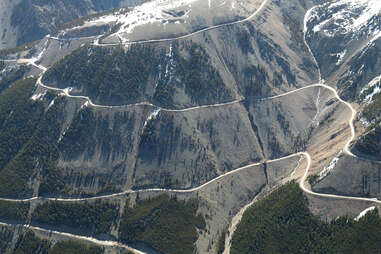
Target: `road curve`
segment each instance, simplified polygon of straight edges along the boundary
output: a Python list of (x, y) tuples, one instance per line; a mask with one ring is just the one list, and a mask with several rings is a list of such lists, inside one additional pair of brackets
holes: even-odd
[[(168, 189), (156, 188), (140, 190), (127, 190), (123, 192), (107, 195), (85, 198), (71, 199), (34, 197), (27, 199), (12, 199), (0, 198), (0, 200), (6, 201), (23, 202), (27, 202), (39, 199), (40, 200), (52, 200), (66, 202), (70, 202), (100, 199), (105, 199), (125, 195), (129, 193), (146, 192), (162, 192), (183, 193), (196, 191), (211, 183), (216, 181), (226, 176), (237, 172), (252, 166), (259, 165), (263, 162), (248, 165), (231, 171), (219, 176), (200, 186), (190, 189)], [(140, 103), (121, 106), (110, 106), (96, 105), (86, 96), (75, 96), (69, 94), (69, 89), (63, 89), (46, 86), (42, 82), (42, 77), (46, 70), (46, 68), (35, 63), (40, 59), (38, 58), (32, 59), (19, 59), (18, 62), (23, 63), (31, 64), (36, 66), (43, 71), (37, 81), (37, 84), (47, 89), (55, 91), (63, 92), (65, 96), (72, 98), (84, 99), (88, 102), (90, 106), (97, 108), (112, 108), (147, 105), (154, 107), (163, 111), (172, 112), (184, 112), (207, 108), (220, 107), (242, 102), (245, 98), (230, 102), (210, 105), (206, 105), (177, 110), (162, 108), (149, 103)], [(317, 87), (321, 87), (330, 90), (339, 101), (347, 106), (351, 111), (351, 116), (349, 120), (349, 124), (351, 132), (351, 136), (343, 150), (349, 156), (358, 157), (350, 151), (350, 145), (355, 137), (355, 131), (353, 122), (357, 113), (351, 104), (341, 99), (336, 90), (328, 85), (322, 83), (318, 83), (296, 89), (282, 94), (260, 99), (258, 100), (270, 100), (286, 96), (300, 91), (306, 89)], [(321, 196), (347, 199), (360, 200), (364, 200), (378, 202), (373, 199), (325, 194), (315, 193), (316, 195)], [(310, 165), (311, 157), (306, 151), (298, 153), (274, 160), (267, 161), (267, 163), (284, 159), (299, 155), (305, 155)], [(310, 194), (314, 195), (312, 191), (308, 190), (304, 185), (310, 166), (309, 164), (306, 169), (304, 177), (301, 180), (301, 186), (304, 191)]]
[[(304, 20), (303, 36), (304, 42), (308, 49), (318, 69), (319, 79), (319, 86), (323, 87), (332, 91), (335, 96), (339, 101), (347, 106), (351, 110), (351, 115), (348, 122), (351, 132), (351, 136), (345, 145), (343, 149), (344, 153), (348, 155), (357, 158), (359, 157), (355, 155), (350, 151), (350, 146), (355, 138), (355, 133), (354, 122), (357, 112), (350, 103), (343, 100), (338, 94), (337, 90), (332, 87), (325, 84), (323, 82), (321, 71), (320, 67), (314, 54), (311, 48), (306, 39), (307, 33), (307, 27), (308, 19), (311, 13), (314, 9), (319, 7), (321, 5), (317, 5), (307, 10), (305, 15)], [(345, 196), (330, 194), (317, 193), (310, 190), (305, 185), (311, 165), (312, 161), (311, 157), (308, 152), (302, 152), (307, 161), (307, 165), (304, 173), (299, 183), (301, 189), (305, 192), (311, 195), (315, 196), (333, 198), (345, 199), (354, 200), (369, 201), (381, 204), (381, 201), (374, 198), (367, 198), (357, 197)]]
[(368, 198), (358, 197), (346, 196), (330, 194), (317, 193), (310, 190), (305, 186), (306, 178), (307, 180), (308, 173), (311, 167), (311, 161), (312, 163), (311, 156), (306, 152), (302, 152), (301, 154), (305, 157), (307, 161), (307, 165), (305, 171), (305, 172), (299, 183), (300, 188), (305, 192), (311, 195), (316, 196), (323, 197), (340, 199), (355, 200), (364, 201), (368, 201), (376, 203), (381, 204), (381, 200), (377, 200), (376, 198)]
[[(66, 199), (62, 198), (50, 198), (34, 197), (26, 199), (12, 199), (0, 198), (0, 200), (6, 201), (23, 202), (27, 202), (39, 199), (40, 200), (52, 200), (66, 202), (72, 202), (90, 200), (111, 198), (125, 195), (129, 193), (146, 192), (162, 192), (183, 193), (196, 191), (226, 176), (256, 165), (260, 165), (262, 162), (248, 165), (231, 171), (219, 176), (200, 186), (190, 189), (168, 189), (156, 188), (140, 190), (127, 190), (123, 192), (107, 195), (85, 198)], [(117, 108), (133, 106), (139, 106), (146, 105), (154, 107), (163, 111), (172, 112), (184, 112), (201, 109), (217, 107), (221, 107), (241, 102), (245, 100), (245, 98), (231, 102), (209, 105), (198, 106), (184, 109), (179, 109), (177, 110), (162, 108), (149, 103), (140, 103), (121, 106), (107, 106), (94, 104), (88, 96), (75, 96), (69, 94), (69, 89), (63, 89), (46, 86), (42, 82), (42, 77), (46, 70), (46, 68), (35, 63), (40, 59), (38, 57), (33, 59), (19, 59), (17, 62), (31, 64), (36, 66), (42, 70), (42, 72), (37, 81), (37, 84), (47, 89), (64, 93), (65, 96), (72, 98), (83, 99), (87, 101), (90, 106), (97, 108)], [(351, 136), (344, 148), (344, 152), (350, 156), (357, 157), (349, 150), (351, 142), (355, 139), (355, 131), (353, 122), (357, 113), (355, 109), (347, 102), (340, 98), (340, 97), (335, 89), (323, 83), (316, 83), (318, 84), (313, 84), (290, 91), (282, 94), (259, 99), (263, 101), (267, 100), (271, 100), (293, 94), (302, 90), (317, 87), (321, 87), (330, 90), (339, 101), (347, 106), (351, 111), (351, 116), (349, 120), (349, 124), (351, 132)], [(266, 161), (268, 163), (300, 155), (304, 155), (310, 160), (312, 159), (307, 152), (301, 152), (274, 160)], [(311, 166), (306, 167), (305, 176), (301, 181), (301, 186), (303, 190), (310, 194), (314, 193), (303, 186)], [(326, 194), (322, 194), (316, 193), (317, 195), (329, 197), (330, 196), (337, 198), (341, 196)], [(367, 198), (361, 200), (369, 200), (373, 201), (375, 200)], [(362, 199), (357, 197), (353, 197), (354, 200)], [(352, 197), (343, 196), (343, 198), (347, 199)]]
[[(219, 176), (197, 187), (190, 189), (167, 189), (157, 188), (138, 190), (129, 190), (119, 193), (88, 198), (69, 199), (55, 198), (49, 198), (35, 197), (27, 199), (12, 199), (0, 198), (0, 200), (15, 202), (28, 202), (36, 200), (50, 200), (66, 202), (73, 202), (100, 199), (105, 199), (125, 195), (129, 193), (150, 192), (161, 192), (184, 193), (197, 191), (212, 183), (217, 181), (224, 177), (233, 174), (251, 167), (259, 165), (265, 162), (260, 162), (241, 167)], [(164, 111), (175, 112), (183, 112), (205, 108), (225, 106), (241, 102), (245, 99), (219, 104), (207, 105), (178, 110), (166, 109), (158, 107), (149, 103), (141, 103), (122, 106), (106, 106), (93, 104), (89, 98), (85, 96), (74, 96), (69, 94), (69, 90), (49, 87), (42, 83), (42, 75), (46, 72), (47, 68), (36, 63), (41, 57), (41, 53), (38, 58), (29, 59), (5, 60), (6, 61), (13, 61), (19, 63), (23, 63), (30, 64), (42, 70), (42, 73), (38, 79), (37, 84), (47, 89), (63, 92), (67, 96), (73, 98), (79, 98), (88, 101), (89, 105), (95, 107), (109, 108), (130, 106), (149, 105), (158, 108)], [(343, 150), (348, 156), (358, 157), (350, 151), (350, 145), (353, 141), (355, 137), (355, 129), (353, 123), (357, 113), (351, 104), (341, 99), (336, 90), (328, 85), (323, 85), (319, 67), (319, 83), (299, 88), (282, 94), (260, 99), (263, 100), (269, 100), (279, 98), (306, 89), (314, 87), (322, 87), (328, 89), (333, 92), (335, 96), (340, 102), (345, 104), (351, 111), (351, 116), (349, 120), (349, 125), (351, 132), (351, 137), (345, 145)], [(308, 194), (315, 196), (330, 198), (365, 201), (381, 204), (380, 200), (368, 198), (345, 196), (330, 194), (316, 193), (307, 188), (305, 184), (312, 162), (309, 152), (300, 152), (281, 158), (267, 161), (265, 163), (269, 163), (297, 156), (302, 156), (306, 158), (307, 165), (303, 175), (299, 183), (301, 189)], [(127, 42), (127, 44), (138, 44), (154, 42), (159, 42), (176, 40), (186, 38), (204, 32), (226, 26), (247, 22), (253, 18), (265, 7), (269, 0), (265, 0), (257, 11), (247, 18), (243, 20), (215, 26), (203, 29), (190, 34), (174, 38), (167, 39), (151, 40), (132, 42)], [(88, 241), (105, 246), (116, 246), (128, 249), (135, 253), (139, 254), (144, 253), (117, 242), (107, 241), (102, 241), (92, 238), (55, 231), (48, 230), (27, 225), (21, 226), (38, 231), (47, 232), (58, 234)], [(121, 44), (97, 44), (101, 46), (112, 46)], [(312, 52), (307, 43), (306, 43), (318, 67), (318, 64)], [(0, 225), (10, 225), (12, 224), (0, 223)], [(305, 16), (305, 28), (307, 20)]]

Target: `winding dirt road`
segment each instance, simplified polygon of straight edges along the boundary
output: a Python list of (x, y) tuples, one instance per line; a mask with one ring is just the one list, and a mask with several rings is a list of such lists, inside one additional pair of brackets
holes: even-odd
[[(269, 163), (278, 161), (293, 157), (302, 156), (306, 159), (306, 167), (303, 176), (299, 182), (300, 188), (305, 192), (314, 196), (342, 199), (366, 201), (370, 201), (376, 203), (381, 204), (380, 200), (369, 198), (355, 197), (318, 193), (314, 192), (307, 188), (305, 184), (312, 162), (309, 152), (299, 152), (285, 157), (252, 164), (242, 167), (236, 169), (221, 175), (197, 187), (189, 189), (167, 189), (157, 188), (137, 190), (127, 190), (123, 192), (107, 195), (85, 198), (75, 198), (71, 199), (34, 197), (26, 199), (14, 199), (0, 198), (1, 201), (18, 202), (28, 202), (36, 200), (51, 200), (65, 202), (74, 202), (99, 199), (107, 199), (125, 195), (130, 193), (149, 192), (160, 192), (185, 193), (197, 191), (225, 177), (238, 172), (263, 163)], [(86, 100), (90, 106), (97, 108), (111, 108), (148, 105), (163, 111), (174, 112), (183, 112), (207, 108), (220, 107), (242, 102), (244, 99), (219, 104), (198, 106), (184, 109), (175, 110), (162, 108), (146, 102), (135, 104), (120, 106), (113, 106), (95, 105), (87, 96), (78, 96), (70, 95), (70, 89), (61, 89), (47, 86), (42, 83), (42, 75), (46, 72), (47, 68), (36, 63), (41, 59), (43, 52), (38, 57), (30, 59), (4, 60), (15, 62), (22, 64), (29, 64), (39, 68), (42, 72), (37, 81), (37, 85), (50, 90), (61, 92), (68, 97), (82, 99)], [(351, 137), (345, 145), (343, 150), (348, 156), (358, 157), (350, 151), (350, 145), (353, 141), (355, 137), (354, 119), (357, 113), (350, 103), (342, 100), (335, 89), (323, 83), (321, 77), (320, 68), (318, 68), (319, 72), (319, 83), (310, 85), (281, 94), (261, 99), (262, 100), (270, 100), (286, 96), (297, 92), (306, 89), (317, 87), (328, 89), (333, 93), (337, 100), (346, 105), (351, 111), (351, 115), (348, 121), (351, 133)], [(156, 42), (161, 42), (177, 40), (187, 38), (197, 34), (219, 28), (225, 26), (233, 25), (243, 23), (252, 20), (257, 14), (261, 12), (270, 0), (264, 0), (260, 7), (252, 15), (245, 19), (227, 24), (218, 25), (207, 28), (182, 36), (168, 39), (149, 40), (143, 41), (127, 42), (124, 44), (138, 44)], [(20, 225), (37, 231), (57, 234), (91, 242), (99, 245), (108, 246), (115, 246), (124, 248), (138, 254), (142, 254), (143, 252), (117, 242), (109, 241), (102, 241), (89, 237), (76, 235), (34, 227), (27, 225)], [(121, 44), (100, 44), (97, 39), (93, 44), (101, 46), (113, 46)], [(312, 9), (306, 12), (304, 28), (306, 34), (308, 15)], [(307, 42), (306, 43), (307, 47), (312, 55), (317, 66), (319, 67), (315, 57)], [(9, 226), (13, 224), (1, 223), (0, 224)], [(51, 37), (47, 38), (60, 40), (62, 39)], [(245, 209), (250, 206), (248, 204)]]

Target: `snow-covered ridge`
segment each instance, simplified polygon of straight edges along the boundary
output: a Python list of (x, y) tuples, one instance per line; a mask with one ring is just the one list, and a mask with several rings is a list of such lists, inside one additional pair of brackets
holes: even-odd
[[(146, 24), (157, 22), (169, 22), (172, 20), (175, 22), (181, 22), (181, 17), (188, 15), (193, 2), (198, 0), (155, 0), (143, 4), (134, 8), (130, 11), (123, 11), (116, 13), (107, 15), (95, 20), (88, 22), (89, 26), (95, 23), (110, 23), (114, 22), (117, 24), (121, 25), (120, 30), (116, 33), (119, 38), (124, 39), (120, 35), (123, 33), (130, 33), (137, 27)], [(181, 8), (183, 9), (176, 13), (169, 10)]]
[(314, 25), (312, 29), (313, 33), (322, 32), (327, 36), (331, 37), (337, 34), (348, 34), (353, 33), (353, 36), (374, 36), (380, 33), (381, 29), (380, 19), (381, 20), (381, 0), (338, 0), (332, 3), (328, 3), (318, 6), (312, 10), (308, 17), (308, 21), (313, 21)]
[(112, 41), (117, 41), (124, 44), (138, 39), (137, 38), (146, 39), (161, 33), (166, 37), (170, 34), (181, 34), (188, 33), (193, 30), (229, 22), (234, 21), (239, 17), (244, 17), (257, 8), (259, 8), (260, 0), (252, 0), (248, 1), (236, 0), (151, 0), (133, 8), (127, 8), (87, 21), (84, 25), (74, 28), (77, 29), (105, 24), (117, 26), (118, 30), (112, 34), (106, 37)]

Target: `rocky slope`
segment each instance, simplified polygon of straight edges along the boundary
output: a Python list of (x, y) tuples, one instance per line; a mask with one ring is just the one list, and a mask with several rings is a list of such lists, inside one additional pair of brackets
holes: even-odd
[[(353, 152), (378, 159), (380, 146), (371, 142), (378, 137), (379, 111), (378, 41), (379, 5), (377, 1), (332, 1), (278, 0), (264, 2), (254, 1), (244, 5), (242, 1), (169, 1), (149, 1), (135, 8), (124, 8), (102, 13), (106, 9), (139, 3), (116, 1), (103, 5), (98, 2), (78, 2), (56, 11), (60, 3), (21, 1), (14, 9), (26, 3), (33, 11), (30, 24), (40, 35), (52, 33), (29, 47), (0, 52), (5, 61), (1, 63), (0, 111), (0, 198), (27, 199), (31, 205), (26, 215), (16, 219), (17, 223), (35, 222), (34, 225), (70, 233), (123, 242), (153, 253), (164, 250), (157, 242), (157, 231), (149, 231), (150, 238), (143, 238), (145, 228), (137, 228), (135, 238), (122, 237), (120, 229), (124, 212), (134, 213), (134, 206), (148, 213), (145, 218), (135, 217), (139, 223), (154, 223), (166, 225), (158, 211), (168, 211), (166, 206), (181, 208), (170, 201), (157, 201), (163, 192), (175, 195), (179, 200), (198, 201), (197, 209), (192, 208), (189, 217), (201, 215), (205, 220), (205, 227), (197, 225), (197, 238), (193, 234), (194, 225), (185, 231), (187, 250), (194, 242), (197, 253), (217, 253), (219, 239), (228, 229), (234, 215), (246, 204), (270, 191), (285, 179), (298, 178), (305, 165), (295, 153), (308, 151), (312, 158), (310, 182), (314, 191), (354, 196), (380, 197), (378, 164), (343, 154), (342, 149), (351, 135), (348, 122), (351, 111), (328, 87), (314, 84), (324, 79), (327, 85), (338, 89), (340, 96), (358, 105), (359, 111), (356, 121), (356, 131), (361, 135), (353, 146)], [(107, 230), (101, 231), (85, 224), (80, 230), (70, 223), (36, 222), (36, 208), (50, 209), (47, 198), (85, 198), (94, 196), (110, 201), (118, 213), (108, 213), (109, 217), (100, 219), (89, 211)], [(80, 200), (70, 200), (68, 207), (62, 200), (57, 200), (56, 208), (65, 211), (103, 210), (91, 200), (89, 207)], [(66, 25), (61, 30), (53, 31), (58, 25), (93, 12), (102, 12)], [(12, 40), (31, 40), (28, 34), (19, 34)], [(333, 209), (320, 217), (331, 218), (338, 213)], [(105, 249), (107, 253), (117, 253), (118, 248)], [(315, 199), (315, 209), (325, 201)], [(257, 16), (244, 20), (257, 10)], [(41, 237), (50, 238), (42, 230)], [(4, 239), (11, 236), (4, 230)], [(58, 22), (50, 26), (52, 18)], [(348, 207), (348, 212), (353, 213), (354, 208)], [(65, 12), (75, 13), (70, 18)], [(37, 15), (43, 11), (50, 15)], [(52, 238), (60, 237), (58, 231)]]
[[(307, 16), (307, 39), (321, 69), (322, 77), (329, 85), (336, 86), (344, 99), (352, 101), (358, 105), (359, 111), (357, 115), (359, 122), (357, 126), (358, 138), (352, 146), (354, 152), (362, 158), (379, 160), (380, 149), (378, 145), (379, 117), (379, 71), (380, 57), (379, 53), (380, 39), (380, 22), (381, 4), (377, 1), (343, 1), (328, 2), (314, 7)], [(379, 164), (343, 156), (332, 159), (331, 164), (325, 167), (326, 173), (331, 170), (326, 179), (320, 178), (319, 182), (314, 188), (319, 191), (331, 189), (341, 193), (360, 195), (380, 196), (377, 177)], [(349, 182), (337, 180), (338, 175), (349, 175), (353, 176), (346, 178)], [(348, 165), (352, 165), (350, 172), (347, 171)]]

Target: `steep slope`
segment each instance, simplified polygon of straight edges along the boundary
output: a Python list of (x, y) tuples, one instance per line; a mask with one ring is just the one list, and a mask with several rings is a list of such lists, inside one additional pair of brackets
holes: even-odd
[(176, 43), (168, 48), (134, 45), (127, 50), (110, 50), (99, 47), (88, 46), (77, 50), (47, 71), (42, 80), (46, 85), (51, 86), (58, 84), (60, 88), (69, 88), (71, 94), (88, 96), (94, 104), (105, 105), (123, 105), (141, 102), (150, 102), (156, 105), (174, 109), (195, 106), (202, 104), (212, 104), (232, 101), (234, 94), (231, 87), (224, 83), (218, 70), (214, 66), (213, 60), (201, 46), (196, 44), (180, 45)]
[[(317, 59), (318, 64), (321, 68), (322, 77), (329, 85), (337, 87), (343, 99), (352, 101), (358, 105), (359, 111), (356, 117), (359, 122), (355, 125), (358, 136), (352, 146), (353, 152), (362, 158), (357, 159), (342, 155), (341, 152), (333, 156), (328, 164), (324, 166), (313, 189), (317, 191), (334, 192), (348, 195), (380, 197), (380, 192), (378, 172), (379, 164), (375, 162), (369, 162), (363, 159), (379, 160), (378, 132), (379, 126), (379, 78), (380, 56), (379, 52), (380, 42), (381, 6), (378, 1), (334, 1), (315, 6), (307, 14), (306, 39)], [(348, 173), (348, 165), (351, 165), (351, 169)]]
[[(186, 241), (186, 252), (218, 253), (218, 238), (234, 231), (233, 224), (238, 222), (247, 204), (261, 198), (284, 181), (312, 173), (309, 179), (314, 191), (351, 196), (378, 197), (375, 170), (378, 164), (357, 158), (346, 148), (354, 135), (351, 116), (356, 111), (341, 98), (357, 100), (363, 110), (360, 117), (368, 122), (368, 135), (377, 135), (379, 78), (373, 77), (378, 64), (371, 55), (377, 56), (378, 41), (356, 35), (368, 30), (361, 25), (351, 26), (361, 20), (366, 28), (373, 24), (366, 15), (376, 16), (371, 6), (378, 2), (342, 1), (323, 3), (319, 1), (255, 1), (246, 5), (239, 1), (227, 1), (218, 9), (219, 0), (204, 2), (182, 2), (174, 0), (172, 5), (168, 2), (153, 1), (139, 6), (155, 6), (159, 16), (141, 8), (117, 10), (93, 16), (68, 25), (53, 36), (47, 36), (29, 48), (2, 52), (7, 59), (0, 67), (4, 69), (4, 92), (0, 93), (0, 122), (3, 126), (0, 137), (0, 148), (7, 156), (0, 157), (3, 165), (0, 171), (0, 195), (6, 206), (22, 200), (31, 206), (27, 215), (16, 219), (22, 229), (32, 222), (31, 230), (57, 238), (65, 236), (116, 248), (111, 253), (130, 248), (126, 243), (143, 250), (162, 251), (177, 239)], [(347, 31), (330, 33), (324, 24), (339, 22), (335, 17), (352, 11), (366, 14), (347, 18), (350, 24), (342, 24), (342, 28), (353, 27)], [(342, 50), (354, 49), (347, 59), (345, 53), (338, 65), (320, 51), (330, 52), (337, 45)], [(31, 66), (13, 79), (6, 74), (23, 65)], [(377, 157), (377, 147), (363, 144), (373, 152), (361, 150), (369, 156)], [(177, 216), (183, 212), (190, 215), (175, 221), (162, 213)], [(175, 197), (156, 197), (162, 193), (172, 193)], [(14, 81), (34, 74), (35, 79)], [(174, 228), (183, 229), (187, 228), (178, 235), (173, 232)], [(315, 84), (321, 80), (320, 73), (328, 84)], [(206, 225), (201, 225), (199, 215), (204, 216)], [(130, 23), (129, 16), (136, 17), (136, 24)], [(370, 60), (376, 68), (365, 67)], [(11, 147), (6, 145), (9, 140), (16, 144)], [(156, 33), (140, 33), (152, 29)], [(304, 16), (307, 9), (318, 4)], [(336, 85), (340, 88), (338, 97), (335, 89)], [(322, 16), (328, 20), (321, 25)], [(347, 70), (357, 71), (357, 76)], [(18, 206), (8, 206), (17, 211)], [(352, 172), (346, 172), (349, 164)], [(19, 139), (18, 133), (26, 134)]]
[(308, 208), (308, 202), (306, 198), (298, 187), (296, 183), (290, 183), (281, 187), (259, 202), (245, 212), (243, 219), (233, 237), (232, 249), (231, 253), (364, 253), (376, 253), (380, 250), (381, 246), (379, 239), (381, 221), (378, 215), (377, 211), (371, 211), (364, 216), (355, 220), (344, 217), (340, 217), (329, 223), (321, 221), (313, 216)]
[(0, 49), (7, 48), (12, 48), (41, 38), (47, 34), (54, 32), (62, 25), (69, 22), (96, 12), (100, 12), (123, 6), (132, 6), (143, 2), (138, 0), (124, 0), (102, 1), (88, 1), (84, 0), (78, 1), (51, 1), (47, 0), (43, 1), (34, 1), (26, 0), (12, 1), (6, 0), (1, 2), (1, 8), (2, 12), (0, 17), (2, 26), (0, 45)]
[(6, 48), (10, 48), (15, 47), (15, 46), (17, 42), (17, 29), (12, 26), (11, 23), (11, 16), (10, 14), (13, 9), (20, 1), (4, 0), (5, 1), (1, 1), (0, 6), (1, 11), (0, 14), (1, 25), (2, 27), (0, 33), (1, 31), (0, 38), (0, 49)]

